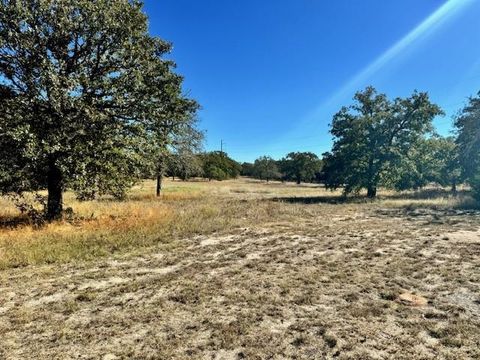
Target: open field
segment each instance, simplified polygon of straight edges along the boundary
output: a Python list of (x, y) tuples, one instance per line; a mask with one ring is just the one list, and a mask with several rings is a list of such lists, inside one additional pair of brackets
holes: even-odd
[(153, 183), (148, 182), (132, 191), (129, 201), (117, 202), (105, 199), (89, 203), (78, 203), (67, 194), (67, 205), (72, 206), (78, 215), (75, 220), (36, 229), (21, 223), (7, 203), (2, 203), (0, 248), (0, 359), (318, 359), (480, 359), (480, 213), (465, 194), (454, 197), (440, 190), (401, 194), (383, 192), (378, 200), (369, 202), (362, 198), (343, 201), (337, 193), (327, 192), (318, 186), (259, 182), (246, 179), (224, 182), (167, 182), (163, 200), (153, 197)]

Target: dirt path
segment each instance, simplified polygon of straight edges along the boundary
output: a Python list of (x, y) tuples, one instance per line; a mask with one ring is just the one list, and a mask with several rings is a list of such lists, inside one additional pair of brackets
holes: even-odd
[[(456, 213), (439, 215), (434, 212), (404, 212), (393, 209), (351, 210), (347, 212), (333, 207), (323, 218), (312, 217), (293, 223), (273, 223), (263, 227), (238, 230), (235, 234), (193, 238), (162, 245), (148, 254), (119, 257), (92, 263), (32, 267), (5, 271), (0, 274), (0, 358), (11, 359), (168, 359), (172, 358), (231, 359), (297, 358), (382, 359), (393, 358), (414, 359), (480, 359), (480, 233), (476, 231), (479, 217)], [(415, 294), (427, 302), (421, 306), (398, 300), (400, 294)]]

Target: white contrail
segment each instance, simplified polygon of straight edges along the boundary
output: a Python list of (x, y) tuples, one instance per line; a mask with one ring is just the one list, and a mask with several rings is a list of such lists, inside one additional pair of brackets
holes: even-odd
[(427, 37), (436, 31), (449, 20), (463, 11), (470, 5), (475, 3), (476, 0), (449, 0), (441, 6), (401, 39), (382, 54), (324, 101), (315, 109), (311, 112), (289, 132), (283, 135), (283, 138), (274, 140), (277, 143), (285, 143), (294, 134), (304, 134), (307, 128), (311, 133), (315, 133), (319, 124), (318, 120), (323, 117), (327, 117), (332, 116), (332, 111), (362, 86), (377, 72), (395, 58), (399, 58), (402, 52), (414, 46)]
[(363, 83), (386, 64), (392, 60), (398, 55), (418, 40), (431, 34), (435, 31), (448, 20), (471, 4), (476, 0), (449, 0), (404, 37), (400, 40), (364, 69), (344, 85), (322, 104), (322, 108), (326, 106), (333, 105), (354, 90), (355, 88)]

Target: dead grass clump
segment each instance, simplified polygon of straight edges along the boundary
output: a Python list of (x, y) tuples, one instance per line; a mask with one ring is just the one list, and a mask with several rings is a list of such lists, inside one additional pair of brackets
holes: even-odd
[(396, 301), (404, 305), (411, 306), (425, 306), (428, 302), (428, 300), (424, 297), (407, 292), (398, 295)]

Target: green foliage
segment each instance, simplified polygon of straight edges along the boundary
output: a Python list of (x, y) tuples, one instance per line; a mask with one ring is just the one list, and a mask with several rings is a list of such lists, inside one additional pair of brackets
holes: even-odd
[(292, 152), (280, 161), (280, 167), (285, 179), (295, 181), (299, 184), (302, 182), (310, 182), (314, 180), (322, 168), (322, 162), (315, 153), (308, 152)]
[(203, 168), (204, 176), (210, 180), (214, 179), (217, 180), (224, 180), (239, 177), (241, 170), (241, 165), (232, 159), (227, 156), (224, 152), (216, 151), (212, 151), (214, 152), (209, 152), (202, 155)]
[(472, 187), (473, 193), (476, 198), (480, 198), (480, 181), (479, 177), (480, 171), (480, 93), (475, 97), (470, 98), (469, 102), (456, 119), (455, 124), (458, 133), (457, 142), (459, 155), (458, 159), (461, 167), (463, 175), (469, 182)]
[(184, 150), (171, 155), (169, 159), (168, 175), (179, 178), (185, 181), (192, 177), (199, 177), (203, 176), (203, 166), (200, 156), (188, 150)]
[(464, 181), (462, 174), (459, 155), (458, 151), (458, 147), (455, 141), (455, 138), (451, 137), (441, 138), (433, 138), (431, 142), (434, 154), (432, 163), (434, 164), (434, 175), (432, 179), (435, 182), (443, 186), (451, 186), (455, 192), (457, 185)]
[(222, 169), (214, 165), (212, 165), (207, 168), (206, 169), (206, 177), (210, 180), (214, 179), (219, 181), (226, 180), (229, 178), (228, 174)]
[(254, 175), (254, 164), (246, 162), (245, 162), (241, 164), (241, 174), (242, 176), (253, 177)]
[[(197, 121), (196, 112), (199, 108), (198, 104), (194, 101), (184, 97), (181, 92), (181, 81), (176, 86), (176, 90), (173, 95), (173, 107), (169, 108), (165, 108), (168, 117), (161, 116), (151, 123), (150, 133), (151, 164), (150, 169), (154, 170), (154, 174), (157, 178), (157, 196), (160, 195), (161, 180), (167, 172), (171, 175), (180, 177), (185, 180), (191, 176), (198, 175), (202, 173), (200, 162), (195, 154), (201, 150), (204, 137), (204, 133), (197, 129)], [(170, 100), (165, 99), (166, 103)]]
[(254, 162), (252, 172), (253, 177), (262, 180), (266, 180), (267, 182), (272, 179), (280, 179), (281, 175), (277, 165), (276, 161), (270, 157), (264, 156), (259, 158)]
[(471, 186), (472, 194), (475, 200), (480, 201), (480, 172), (479, 172), (476, 174), (471, 176), (469, 180), (470, 186)]
[(178, 132), (177, 124), (191, 124), (191, 119), (198, 106), (195, 102), (181, 96), (182, 78), (173, 72), (175, 64), (163, 58), (170, 50), (170, 44), (148, 34), (146, 17), (142, 11), (142, 2), (137, 0), (101, 0), (25, 1), (1, 0), (0, 8), (0, 191), (17, 193), (46, 187), (49, 193), (47, 205), (48, 218), (60, 218), (62, 211), (62, 194), (65, 188), (74, 187), (80, 197), (106, 193), (119, 197), (135, 182), (150, 160), (146, 155), (166, 146), (163, 138), (157, 141), (159, 129), (167, 129), (170, 134)]
[[(334, 138), (334, 144), (331, 152), (325, 155), (326, 184), (328, 188), (337, 188), (343, 186), (345, 193), (356, 192), (363, 188), (367, 188), (369, 197), (376, 196), (377, 187), (382, 183), (389, 186), (389, 180), (388, 172), (393, 171), (396, 164), (402, 163), (406, 169), (414, 169), (414, 164), (408, 162), (408, 154), (413, 154), (418, 143), (424, 139), (425, 135), (433, 130), (432, 121), (435, 116), (442, 114), (441, 108), (431, 103), (427, 94), (415, 92), (408, 98), (398, 98), (392, 101), (388, 100), (384, 94), (378, 94), (373, 87), (369, 87), (363, 91), (356, 94), (354, 98), (355, 103), (348, 107), (343, 107), (334, 117), (331, 126), (331, 133)], [(411, 178), (401, 187), (410, 186)]]
[(460, 168), (458, 160), (457, 148), (454, 137), (446, 138), (435, 136), (427, 139), (421, 139), (412, 146), (404, 157), (398, 157), (385, 178), (385, 182), (397, 190), (418, 189), (423, 187), (430, 183), (436, 183), (442, 186), (451, 186), (453, 190), (456, 190), (456, 185), (462, 181)]
[(76, 176), (68, 180), (68, 185), (75, 191), (77, 199), (85, 201), (94, 199), (99, 196), (108, 195), (120, 200), (125, 199), (127, 192), (138, 180), (142, 178), (142, 169), (144, 165), (144, 159), (138, 154), (133, 153), (128, 155), (136, 158), (126, 158), (122, 156), (117, 156), (115, 150), (109, 158), (118, 160), (114, 161), (104, 161), (105, 158), (101, 155), (93, 154), (83, 163), (78, 165)]

